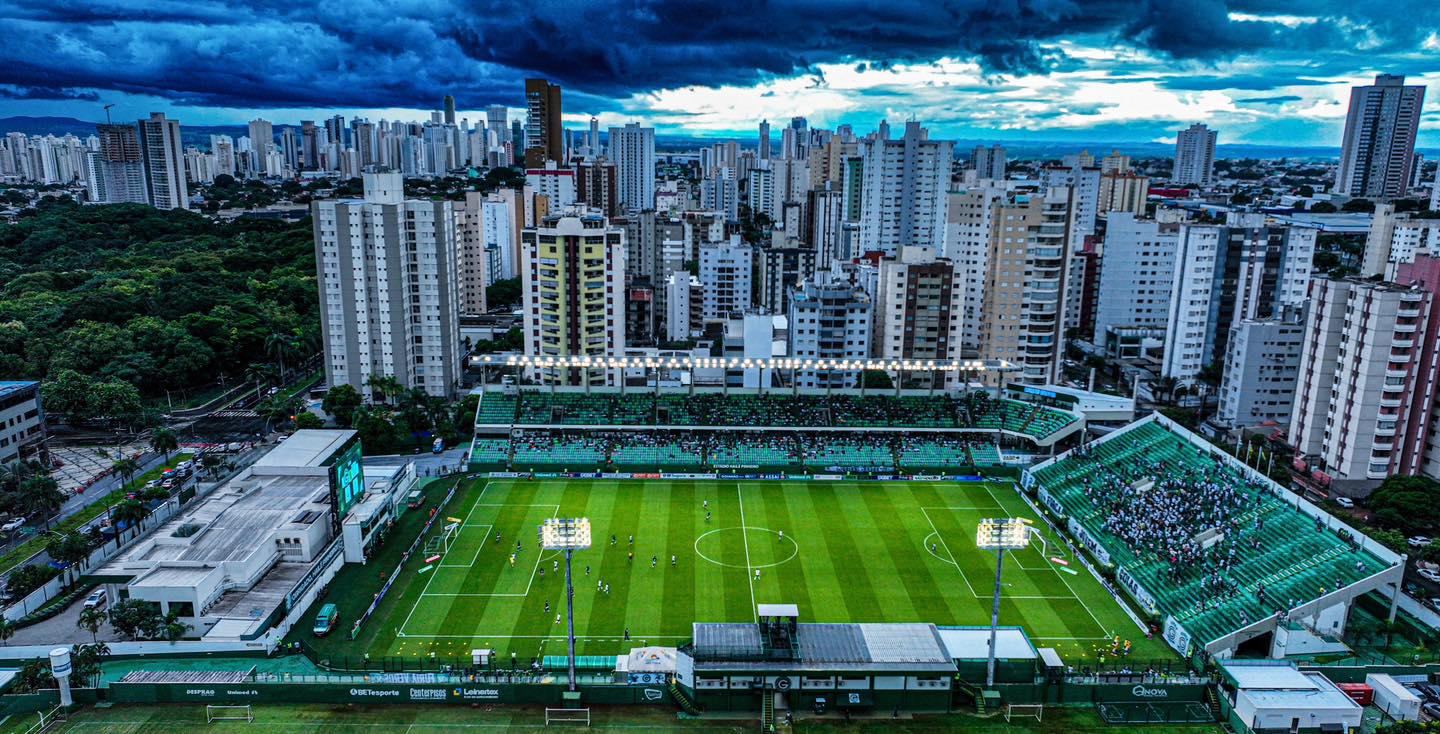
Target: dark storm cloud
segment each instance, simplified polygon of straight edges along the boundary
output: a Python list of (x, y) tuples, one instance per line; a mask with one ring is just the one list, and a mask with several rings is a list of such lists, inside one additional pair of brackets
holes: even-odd
[[(30, 0), (0, 0), (8, 41), (0, 49), (0, 80), (12, 97), (91, 89), (160, 96), (181, 104), (241, 107), (434, 107), (442, 94), (455, 93), (464, 106), (517, 102), (520, 79), (536, 74), (562, 83), (578, 109), (615, 109), (607, 98), (688, 85), (749, 84), (769, 77), (811, 73), (822, 63), (864, 63), (877, 68), (947, 56), (977, 60), (991, 73), (1024, 73), (1076, 66), (1045, 44), (1082, 35), (1180, 60), (1216, 61), (1244, 53), (1299, 59), (1319, 48), (1342, 55), (1351, 72), (1396, 49), (1413, 52), (1440, 21), (1434, 0), (1387, 2), (1327, 0), (1306, 6), (1262, 0), (780, 0), (672, 0), (545, 0), (521, 1), (357, 0), (335, 3), (103, 0), (37, 3)], [(1231, 20), (1231, 12), (1262, 15), (1305, 12), (1322, 20), (1289, 28), (1279, 23)], [(1241, 88), (1266, 90), (1282, 82), (1257, 76)], [(1233, 79), (1201, 77), (1188, 82), (1233, 88)], [(1366, 55), (1348, 53), (1364, 43)]]

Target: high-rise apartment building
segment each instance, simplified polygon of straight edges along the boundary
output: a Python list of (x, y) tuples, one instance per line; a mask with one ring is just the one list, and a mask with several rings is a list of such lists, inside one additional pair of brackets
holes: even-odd
[(618, 183), (619, 205), (623, 210), (636, 211), (655, 208), (655, 185), (656, 165), (654, 129), (642, 127), (637, 123), (631, 123), (621, 127), (611, 127), (609, 131), (609, 157), (615, 164)]
[(1440, 454), (1430, 439), (1436, 430), (1435, 395), (1440, 369), (1436, 335), (1440, 330), (1440, 260), (1426, 255), (1399, 266), (1401, 284), (1355, 279), (1316, 279), (1312, 284), (1295, 403), (1288, 434), (1298, 456), (1319, 474), (1308, 475), (1334, 487), (1372, 488), (1391, 475), (1424, 475), (1440, 479)]
[(1201, 187), (1211, 185), (1218, 133), (1203, 124), (1195, 123), (1189, 128), (1177, 133), (1176, 153), (1171, 178), (1172, 183), (1178, 185), (1193, 184)]
[(527, 112), (524, 140), (524, 161), (527, 168), (538, 168), (546, 166), (547, 159), (561, 165), (565, 163), (561, 88), (543, 79), (525, 79), (525, 92)]
[(1226, 355), (1230, 330), (1242, 320), (1276, 318), (1285, 307), (1304, 305), (1317, 232), (1312, 228), (1268, 225), (1263, 214), (1231, 212), (1225, 225), (1182, 224), (1179, 229), (1166, 330), (1162, 375), (1185, 381), (1194, 380), (1206, 365), (1219, 365)]
[(702, 316), (705, 321), (717, 321), (726, 318), (728, 314), (747, 311), (752, 305), (754, 248), (739, 241), (738, 236), (729, 243), (706, 245), (699, 248), (699, 274), (703, 295)]
[[(882, 259), (879, 264), (876, 304), (872, 327), (872, 356), (888, 359), (912, 360), (959, 359), (961, 354), (965, 280), (958, 266), (951, 261), (937, 258), (931, 249), (906, 247), (901, 249), (897, 257)], [(907, 385), (939, 387), (936, 374), (901, 374)]]
[(87, 187), (90, 201), (98, 203), (149, 203), (146, 174), (139, 140), (138, 125), (102, 124), (96, 126), (100, 150), (87, 153)]
[(1149, 177), (1137, 174), (1117, 171), (1102, 173), (1099, 182), (1098, 212), (1129, 212), (1139, 215), (1146, 213), (1149, 184)]
[(1390, 198), (1404, 196), (1408, 186), (1425, 91), (1424, 85), (1405, 86), (1403, 75), (1376, 75), (1374, 85), (1352, 87), (1335, 187), (1336, 193), (1350, 197)]
[[(624, 353), (626, 343), (625, 320), (625, 289), (626, 247), (624, 230), (611, 224), (605, 217), (578, 209), (545, 217), (539, 226), (526, 228), (522, 233), (521, 262), (525, 354), (534, 356), (587, 357), (619, 356)], [(535, 370), (531, 376), (546, 383), (569, 384), (605, 384), (616, 375), (598, 368), (549, 368)]]
[(979, 349), (985, 288), (988, 269), (994, 201), (1005, 197), (1003, 189), (982, 187), (948, 193), (945, 244), (940, 256), (954, 262), (962, 275), (964, 296), (961, 340), (962, 348), (973, 351)]
[(1172, 293), (1179, 224), (1140, 219), (1130, 213), (1114, 213), (1107, 218), (1098, 288), (1093, 343), (1103, 346), (1113, 356), (1136, 357), (1144, 347), (1160, 345), (1169, 317), (1169, 304)]
[(760, 160), (767, 160), (771, 157), (770, 152), (771, 141), (770, 132), (770, 126), (767, 120), (763, 120), (759, 123), (758, 132), (758, 141), (757, 158)]
[(443, 100), (444, 122), (448, 125), (456, 125), (456, 102), (453, 95), (444, 95)]
[(1371, 219), (1371, 225), (1367, 236), (1360, 274), (1365, 277), (1378, 276), (1393, 281), (1398, 263), (1411, 261), (1418, 252), (1440, 253), (1440, 220), (1415, 218), (1410, 212), (1396, 214), (1395, 204), (1383, 203), (1377, 205)]
[(1068, 296), (1071, 254), (1069, 244), (1074, 223), (1073, 194), (1067, 187), (1031, 192), (1017, 192), (993, 201), (979, 340), (981, 358), (1007, 360), (1021, 368), (1014, 380), (1032, 384), (1055, 383), (1058, 376), (1066, 317), (1072, 299)]
[(576, 164), (575, 170), (576, 200), (591, 209), (611, 218), (621, 215), (617, 167), (606, 158), (601, 157)]
[(998, 181), (1003, 181), (1006, 176), (1007, 157), (1005, 148), (998, 143), (990, 146), (976, 146), (972, 151), (970, 159), (970, 167), (975, 170), (977, 179), (986, 179)]
[(1232, 329), (1220, 383), (1216, 422), (1232, 428), (1265, 424), (1288, 425), (1295, 399), (1305, 328), (1300, 309), (1288, 308), (1280, 318), (1260, 320), (1243, 320)]
[[(827, 273), (819, 273), (800, 284), (792, 295), (787, 313), (790, 339), (789, 354), (798, 359), (854, 360), (866, 358), (869, 354), (871, 338), (872, 299), (863, 289), (850, 282)], [(817, 372), (800, 370), (794, 374), (795, 385), (802, 388), (829, 387), (841, 388), (858, 386), (860, 371), (834, 370)]]
[(893, 256), (902, 247), (929, 247), (938, 251), (943, 245), (945, 217), (945, 197), (949, 182), (952, 142), (930, 140), (927, 131), (916, 121), (907, 121), (903, 138), (892, 140), (880, 135), (860, 145), (860, 153), (864, 160), (860, 219), (862, 240), (868, 249)]
[(456, 387), (460, 367), (457, 247), (453, 210), (449, 201), (405, 200), (401, 173), (366, 173), (363, 200), (321, 200), (312, 203), (327, 380), (329, 385), (349, 384), (369, 397), (371, 377), (390, 376), (407, 389), (419, 388), (431, 395), (448, 398)]
[(248, 123), (248, 132), (252, 149), (255, 154), (251, 159), (250, 172), (263, 175), (276, 175), (266, 169), (266, 162), (269, 155), (275, 148), (275, 140), (272, 122), (258, 118)]
[(147, 197), (152, 205), (160, 209), (189, 208), (189, 196), (184, 165), (184, 154), (182, 149), (180, 125), (179, 121), (167, 119), (163, 113), (152, 113), (150, 118), (139, 120), (137, 124), (137, 135)]

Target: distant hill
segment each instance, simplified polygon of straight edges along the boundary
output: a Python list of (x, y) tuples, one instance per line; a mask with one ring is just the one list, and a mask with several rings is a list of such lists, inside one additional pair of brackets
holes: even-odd
[[(0, 133), (19, 132), (29, 135), (57, 135), (74, 134), (80, 137), (96, 134), (96, 123), (67, 117), (33, 116), (13, 116), (0, 118)], [(248, 128), (244, 125), (185, 125), (182, 119), (182, 138), (184, 143), (208, 146), (210, 135), (222, 134), (237, 137), (248, 133)], [(134, 123), (135, 120), (125, 119), (114, 122)]]

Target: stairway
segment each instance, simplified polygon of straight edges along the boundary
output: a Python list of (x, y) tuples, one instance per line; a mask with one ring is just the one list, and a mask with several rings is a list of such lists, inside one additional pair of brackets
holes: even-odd
[(678, 685), (675, 679), (671, 678), (669, 685), (669, 692), (676, 703), (685, 713), (693, 716), (697, 716), (701, 714), (701, 710), (684, 692)]
[(1218, 722), (1222, 720), (1222, 715), (1220, 703), (1218, 695), (1215, 690), (1214, 686), (1206, 686), (1206, 699), (1213, 719)]
[(775, 732), (775, 720), (774, 695), (768, 691), (762, 692), (762, 708), (760, 725), (761, 727), (761, 732)]

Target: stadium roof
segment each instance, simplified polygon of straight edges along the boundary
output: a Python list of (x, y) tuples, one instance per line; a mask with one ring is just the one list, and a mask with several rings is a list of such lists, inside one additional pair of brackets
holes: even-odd
[(799, 653), (797, 660), (762, 659), (760, 625), (748, 623), (696, 623), (694, 627), (694, 649), (697, 669), (819, 671), (824, 670), (942, 672), (953, 672), (956, 668), (933, 624), (797, 624), (796, 640)]
[[(988, 655), (990, 631), (989, 627), (966, 627), (962, 628), (940, 628), (939, 634), (950, 658), (960, 660), (986, 659)], [(1019, 627), (1002, 627), (997, 630), (996, 643), (996, 654), (998, 659), (1013, 660), (1033, 660), (1040, 656)]]
[(257, 467), (320, 467), (347, 440), (357, 432), (351, 430), (324, 429), (307, 429), (297, 431), (253, 463)]

